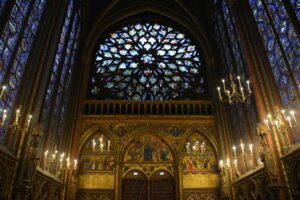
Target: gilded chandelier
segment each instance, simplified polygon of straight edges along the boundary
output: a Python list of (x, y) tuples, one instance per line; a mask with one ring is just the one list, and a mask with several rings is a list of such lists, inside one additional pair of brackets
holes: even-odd
[[(217, 87), (219, 98), (220, 101), (223, 102), (227, 102), (230, 104), (241, 102), (245, 102), (246, 100), (252, 93), (250, 86), (250, 81), (248, 80), (246, 81), (247, 85), (247, 93), (245, 90), (241, 82), (241, 77), (239, 76), (238, 75), (236, 79), (238, 83), (238, 86), (236, 83), (235, 79), (234, 79), (232, 74), (230, 74), (229, 77), (229, 81), (230, 87), (228, 88), (225, 86), (227, 85), (225, 79), (222, 79), (223, 90), (219, 87)], [(224, 95), (221, 94), (223, 93)]]

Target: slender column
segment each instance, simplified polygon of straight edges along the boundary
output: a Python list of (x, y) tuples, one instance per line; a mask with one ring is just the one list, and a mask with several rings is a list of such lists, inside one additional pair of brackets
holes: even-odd
[(177, 200), (182, 200), (183, 198), (183, 190), (182, 177), (183, 179), (182, 174), (182, 170), (181, 165), (180, 163), (176, 163), (178, 164), (174, 165), (174, 170), (175, 168), (174, 172), (175, 172), (174, 174), (177, 180), (175, 183), (176, 185), (177, 190), (176, 192)]

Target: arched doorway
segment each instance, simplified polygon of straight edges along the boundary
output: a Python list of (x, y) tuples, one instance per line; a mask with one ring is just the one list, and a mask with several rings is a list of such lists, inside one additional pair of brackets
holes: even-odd
[(122, 183), (122, 200), (172, 200), (176, 199), (175, 190), (175, 182), (174, 178), (168, 171), (164, 170), (159, 170), (154, 173), (148, 178), (144, 173), (139, 170), (132, 170), (126, 174), (123, 178)]
[(147, 178), (145, 174), (138, 170), (132, 170), (123, 178), (122, 185), (123, 186), (122, 191), (122, 199), (125, 200), (146, 200), (148, 196), (148, 182)]
[(151, 200), (172, 200), (176, 199), (175, 194), (175, 181), (173, 176), (168, 172), (164, 170), (158, 170), (160, 171), (156, 171), (151, 177), (150, 182), (150, 192)]
[(160, 138), (151, 134), (145, 134), (140, 137), (133, 139), (126, 150), (123, 160), (123, 166), (122, 191), (122, 200), (162, 200), (175, 200), (176, 196), (175, 187), (176, 183), (173, 175), (174, 171), (173, 156), (170, 149), (163, 139)]

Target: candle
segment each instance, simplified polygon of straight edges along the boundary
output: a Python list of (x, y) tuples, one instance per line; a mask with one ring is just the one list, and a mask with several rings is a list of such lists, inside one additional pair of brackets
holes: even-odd
[(234, 157), (236, 157), (236, 146), (233, 146), (232, 148), (234, 153)]
[(48, 151), (47, 149), (44, 154), (44, 158), (47, 159)]
[(292, 127), (291, 118), (292, 117), (288, 116), (287, 119), (290, 127)]
[(100, 147), (101, 153), (103, 150), (103, 146), (104, 146), (102, 142), (100, 145)]
[(251, 144), (249, 144), (249, 148), (251, 156), (252, 156), (253, 152), (253, 145)]
[(74, 168), (76, 171), (77, 167), (77, 162), (78, 162), (76, 158), (74, 161)]
[(110, 143), (111, 143), (109, 139), (108, 141), (108, 152), (110, 149)]
[(59, 156), (62, 158), (64, 158), (65, 154), (66, 153), (63, 153)]
[(231, 159), (227, 158), (227, 162), (226, 163), (227, 167), (230, 167), (230, 160)]
[(192, 148), (195, 155), (196, 152), (196, 146), (194, 144)]
[(223, 160), (220, 160), (219, 162), (219, 166), (222, 170), (224, 166)]
[(264, 121), (267, 126), (267, 127), (270, 131), (269, 121), (267, 119)]
[(0, 98), (1, 100), (4, 90), (5, 92), (6, 87), (4, 84), (2, 87), (2, 90), (0, 94)]
[(294, 110), (290, 111), (290, 113), (296, 123), (295, 112), (293, 111)]
[(96, 143), (94, 139), (92, 141), (92, 145), (93, 153), (95, 150)]
[(285, 119), (286, 119), (285, 110), (281, 110), (282, 114), (284, 118)]
[(56, 154), (52, 154), (52, 161), (55, 161), (56, 157)]
[(190, 144), (191, 143), (187, 142), (186, 147), (187, 153), (189, 153)]
[(18, 124), (18, 122), (20, 115), (20, 107), (18, 110), (17, 108), (16, 115), (15, 123)]
[(68, 156), (66, 160), (67, 163), (66, 163), (68, 170), (70, 167), (70, 158)]
[(243, 154), (244, 152), (245, 154), (244, 149), (244, 145), (241, 139), (241, 143), (240, 146)]
[(240, 80), (240, 76), (237, 76), (238, 81), (240, 89), (241, 87), (242, 89), (241, 81)]
[(225, 80), (223, 79), (222, 78), (223, 87), (224, 91), (227, 91), (225, 84)]
[(7, 111), (5, 108), (3, 111), (3, 115), (2, 119), (1, 126), (4, 126), (5, 121), (7, 117)]
[(203, 142), (201, 146), (202, 155), (204, 152), (205, 154), (205, 142)]
[(247, 83), (248, 92), (251, 93), (250, 82), (248, 79), (246, 83)]
[(31, 119), (32, 119), (32, 115), (29, 115), (28, 121), (27, 124), (27, 129), (30, 125)]
[(217, 87), (219, 97), (220, 101), (222, 98), (220, 88), (221, 87)]
[(241, 91), (243, 101), (245, 98), (244, 94), (244, 90), (242, 86), (240, 89)]
[(234, 168), (237, 169), (237, 159), (234, 159)]

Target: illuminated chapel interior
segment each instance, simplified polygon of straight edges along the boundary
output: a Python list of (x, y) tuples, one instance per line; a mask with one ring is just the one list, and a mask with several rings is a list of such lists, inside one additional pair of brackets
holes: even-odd
[(233, 200), (300, 200), (300, 8), (300, 0), (66, 0), (0, 0), (0, 200)]

